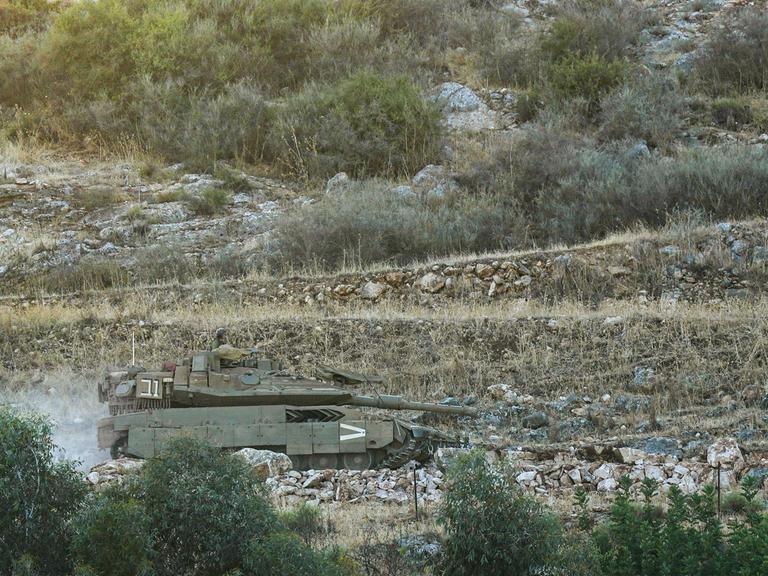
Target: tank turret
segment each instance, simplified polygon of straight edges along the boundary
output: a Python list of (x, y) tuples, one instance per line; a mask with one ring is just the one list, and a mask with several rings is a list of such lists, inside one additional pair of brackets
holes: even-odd
[(474, 408), (413, 401), (391, 395), (359, 395), (350, 390), (351, 385), (379, 383), (379, 378), (323, 367), (319, 371), (320, 379), (302, 377), (285, 372), (279, 362), (262, 357), (254, 350), (243, 350), (225, 344), (211, 351), (202, 351), (176, 362), (167, 362), (158, 371), (132, 367), (110, 371), (99, 385), (99, 399), (109, 405), (110, 416), (99, 421), (99, 447), (110, 449), (114, 458), (122, 454), (146, 458), (157, 454), (171, 437), (186, 435), (197, 437), (224, 448), (234, 449), (250, 447), (280, 451), (289, 455), (297, 468), (346, 468), (397, 467), (412, 459), (425, 460), (437, 446), (458, 445), (456, 439), (433, 428), (359, 409), (365, 407), (396, 411), (411, 410), (470, 416), (476, 413)]

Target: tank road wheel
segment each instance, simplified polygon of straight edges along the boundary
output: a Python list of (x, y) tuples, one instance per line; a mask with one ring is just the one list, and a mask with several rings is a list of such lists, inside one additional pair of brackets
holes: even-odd
[(334, 469), (338, 468), (338, 454), (333, 453), (331, 454), (315, 454), (310, 457), (312, 468), (317, 470), (330, 469)]
[(342, 461), (344, 469), (355, 470), (365, 470), (373, 468), (374, 459), (372, 451), (366, 451), (368, 452), (356, 453), (348, 453), (342, 454)]
[(117, 459), (126, 455), (125, 451), (127, 450), (128, 436), (123, 436), (116, 440), (112, 445), (110, 449), (110, 457), (113, 459)]

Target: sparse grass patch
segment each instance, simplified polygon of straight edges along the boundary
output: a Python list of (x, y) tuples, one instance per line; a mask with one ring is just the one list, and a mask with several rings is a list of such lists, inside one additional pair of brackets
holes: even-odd
[(101, 208), (105, 208), (115, 204), (122, 200), (121, 195), (115, 187), (106, 185), (100, 185), (96, 186), (90, 186), (77, 193), (75, 201), (79, 205), (89, 210), (93, 210)]
[(189, 196), (186, 200), (192, 211), (199, 216), (209, 216), (222, 213), (231, 200), (229, 192), (221, 188), (206, 188), (196, 195)]

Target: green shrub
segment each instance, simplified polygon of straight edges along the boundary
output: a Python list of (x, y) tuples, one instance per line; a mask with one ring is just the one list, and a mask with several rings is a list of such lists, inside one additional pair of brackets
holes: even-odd
[(489, 465), (483, 451), (475, 451), (458, 457), (447, 476), (448, 483), (439, 514), (439, 522), (445, 527), (445, 562), (446, 574), (459, 576), (476, 574), (495, 575), (546, 573), (562, 540), (562, 530), (555, 516), (548, 512), (533, 498), (523, 493), (517, 485), (511, 470), (501, 464)]
[(39, 40), (35, 34), (27, 34), (16, 38), (12, 38), (8, 36), (0, 36), (0, 107), (27, 107), (35, 97), (36, 91), (36, 79), (39, 74), (34, 56)]
[(667, 512), (663, 514), (655, 501), (658, 496), (658, 482), (648, 478), (643, 481), (641, 504), (630, 494), (631, 480), (625, 476), (619, 482), (619, 490), (610, 510), (608, 523), (600, 527), (592, 535), (601, 552), (603, 573), (608, 576), (675, 574), (680, 576), (723, 575), (734, 574), (755, 575), (763, 573), (768, 564), (768, 515), (755, 513), (745, 522), (738, 520), (732, 522), (727, 533), (718, 518), (715, 487), (707, 486), (698, 494), (685, 495), (676, 485), (669, 488)]
[(722, 93), (745, 92), (751, 90), (764, 90), (768, 85), (768, 14), (763, 7), (753, 6), (746, 6), (738, 9), (725, 22), (725, 26), (714, 31), (695, 62), (694, 71), (698, 86), (704, 91), (712, 93)]
[(148, 516), (141, 502), (126, 490), (118, 487), (96, 495), (74, 521), (73, 552), (76, 562), (83, 567), (88, 567), (101, 576), (135, 576), (147, 574), (151, 568), (151, 553), (154, 535)]
[(550, 71), (550, 83), (556, 97), (562, 99), (573, 99), (577, 98), (585, 100), (589, 110), (592, 114), (598, 110), (601, 97), (615, 88), (623, 82), (628, 70), (628, 64), (623, 60), (610, 60), (594, 52), (586, 56), (578, 56), (564, 57), (553, 64)]
[(289, 100), (279, 114), (273, 138), (277, 159), (294, 172), (310, 176), (330, 176), (339, 171), (344, 171), (356, 176), (371, 175), (394, 175), (411, 174), (438, 157), (441, 133), (438, 111), (434, 105), (425, 101), (417, 89), (404, 77), (385, 78), (367, 73), (360, 73), (342, 82), (320, 91), (311, 90)]
[(602, 138), (614, 140), (642, 138), (652, 146), (667, 146), (674, 140), (683, 125), (682, 113), (685, 107), (684, 100), (673, 80), (658, 74), (647, 74), (627, 83), (604, 97), (600, 102), (599, 133)]
[(319, 509), (303, 503), (293, 508), (285, 511), (279, 515), (279, 519), (289, 531), (299, 536), (307, 545), (312, 546), (321, 532), (322, 528)]
[(260, 540), (254, 540), (248, 548), (244, 561), (244, 575), (249, 576), (281, 576), (291, 574), (300, 574), (310, 576), (330, 576), (343, 574), (342, 570), (322, 554), (317, 552), (305, 543), (295, 534), (288, 532), (275, 532)]
[(139, 482), (144, 507), (154, 531), (155, 571), (161, 576), (220, 574), (240, 566), (250, 540), (263, 538), (278, 525), (273, 509), (265, 498), (263, 484), (252, 475), (244, 462), (237, 457), (222, 452), (218, 449), (187, 438), (179, 438), (171, 441), (160, 457), (148, 461), (142, 470)]
[(387, 261), (404, 262), (417, 258), (466, 251), (475, 251), (519, 245), (525, 233), (525, 226), (512, 206), (491, 195), (481, 193), (475, 197), (458, 196), (432, 201), (403, 198), (383, 185), (369, 182), (353, 186), (344, 192), (281, 217), (276, 228), (279, 250), (278, 256), (300, 267), (312, 264), (331, 267)]
[[(66, 575), (70, 566), (68, 546), (71, 533), (70, 521), (81, 505), (87, 489), (71, 461), (55, 461), (51, 423), (44, 417), (23, 413), (7, 407), (0, 407), (0, 544), (0, 574), (10, 574), (17, 561), (31, 568), (25, 572), (43, 575)], [(19, 573), (24, 573), (18, 565)]]
[(749, 102), (742, 98), (718, 98), (711, 103), (711, 111), (714, 122), (718, 125), (731, 130), (736, 130), (742, 125), (749, 124), (755, 119)]

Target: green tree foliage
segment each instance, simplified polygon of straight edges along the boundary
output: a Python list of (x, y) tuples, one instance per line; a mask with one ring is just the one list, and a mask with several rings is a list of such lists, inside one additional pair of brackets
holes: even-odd
[(260, 539), (276, 527), (277, 522), (274, 512), (264, 496), (263, 484), (253, 476), (244, 462), (213, 447), (187, 438), (172, 441), (161, 457), (151, 460), (145, 465), (139, 481), (142, 501), (154, 532), (155, 569), (158, 574), (172, 576), (222, 574), (240, 565), (245, 549), (251, 539)]
[(9, 574), (17, 561), (32, 568), (39, 574), (47, 575), (66, 574), (70, 565), (67, 546), (70, 537), (69, 522), (80, 506), (86, 491), (85, 485), (71, 462), (55, 462), (51, 423), (43, 417), (19, 412), (11, 408), (0, 407), (0, 574)]
[(0, 3), (0, 34), (15, 36), (31, 30), (40, 30), (45, 26), (51, 14), (56, 8), (56, 4), (45, 0), (6, 0)]
[(297, 574), (317, 576), (340, 576), (345, 573), (333, 559), (317, 552), (304, 542), (297, 534), (289, 532), (273, 532), (263, 539), (252, 541), (246, 553), (244, 561), (244, 575), (249, 576), (279, 576), (291, 574)]
[(459, 456), (449, 472), (449, 484), (441, 507), (439, 520), (445, 529), (445, 561), (446, 573), (455, 576), (480, 574), (489, 575), (523, 575), (545, 570), (554, 557), (563, 537), (559, 522), (535, 500), (522, 492), (516, 484), (510, 469), (501, 464), (489, 465), (482, 450)]
[(94, 496), (74, 522), (75, 531), (72, 545), (73, 555), (81, 569), (90, 569), (102, 576), (132, 576), (145, 575), (151, 572), (152, 547), (154, 539), (154, 530), (142, 502), (126, 489), (117, 487)]

